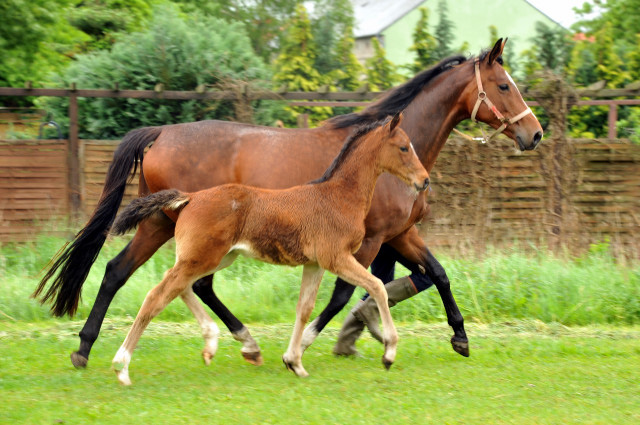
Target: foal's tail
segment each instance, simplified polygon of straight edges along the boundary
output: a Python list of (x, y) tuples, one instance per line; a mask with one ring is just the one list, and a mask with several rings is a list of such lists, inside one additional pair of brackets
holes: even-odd
[(41, 300), (42, 303), (53, 301), (52, 312), (55, 316), (61, 316), (65, 314), (73, 315), (77, 309), (83, 284), (106, 239), (107, 233), (116, 215), (123, 197), (128, 177), (133, 166), (132, 179), (135, 174), (138, 163), (142, 164), (144, 149), (160, 135), (162, 127), (148, 127), (134, 130), (126, 134), (114, 154), (113, 160), (108, 170), (102, 194), (98, 204), (93, 214), (83, 229), (79, 231), (71, 244), (64, 247), (64, 251), (58, 255), (54, 262), (40, 282), (32, 297), (37, 297), (42, 293), (48, 281), (60, 270)]
[(181, 209), (188, 203), (190, 199), (187, 194), (174, 189), (170, 189), (154, 193), (146, 197), (134, 199), (130, 204), (126, 206), (116, 218), (111, 228), (111, 233), (115, 235), (120, 235), (136, 227), (138, 223), (154, 215), (159, 213), (164, 209), (176, 211)]

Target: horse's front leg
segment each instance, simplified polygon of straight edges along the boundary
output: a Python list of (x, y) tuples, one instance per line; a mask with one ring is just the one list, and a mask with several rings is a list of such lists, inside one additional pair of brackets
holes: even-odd
[[(328, 304), (323, 310), (307, 327), (304, 332), (302, 344), (303, 350), (306, 350), (313, 342), (319, 334), (333, 317), (339, 313), (348, 303), (356, 287), (339, 277), (336, 280), (334, 290)], [(365, 238), (359, 250), (354, 256), (358, 262), (366, 268), (370, 265), (378, 252), (383, 240), (376, 238)]]
[(398, 261), (413, 272), (410, 277), (419, 293), (433, 284), (436, 286), (444, 306), (447, 315), (448, 323), (455, 332), (451, 340), (452, 348), (458, 353), (466, 357), (470, 356), (468, 340), (464, 327), (464, 319), (452, 294), (449, 279), (443, 267), (432, 254), (427, 247), (423, 239), (419, 236), (417, 228), (413, 226), (404, 234), (388, 242), (400, 255)]
[(282, 358), (285, 365), (288, 369), (293, 371), (297, 376), (304, 377), (309, 376), (302, 364), (301, 359), (303, 351), (301, 345), (304, 326), (308, 320), (315, 304), (318, 289), (325, 270), (316, 265), (309, 264), (303, 266), (303, 274), (298, 303), (296, 309), (296, 320), (289, 346)]
[(333, 272), (351, 284), (362, 287), (366, 290), (375, 301), (380, 314), (383, 326), (383, 342), (385, 346), (385, 351), (382, 360), (385, 367), (389, 369), (395, 360), (397, 347), (398, 337), (389, 309), (388, 302), (387, 293), (381, 280), (371, 274), (353, 257), (348, 257), (340, 262), (336, 262), (336, 266)]

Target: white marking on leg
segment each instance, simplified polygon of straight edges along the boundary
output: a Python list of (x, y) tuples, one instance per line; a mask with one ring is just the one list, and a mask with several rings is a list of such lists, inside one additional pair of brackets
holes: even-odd
[(216, 354), (218, 347), (218, 339), (220, 332), (217, 325), (206, 312), (194, 294), (191, 286), (184, 290), (181, 294), (182, 299), (198, 321), (200, 325), (204, 341), (205, 341), (205, 346), (202, 352), (203, 359), (206, 365), (210, 364), (211, 360)]
[(317, 330), (316, 325), (319, 320), (319, 315), (306, 327), (303, 333), (302, 339), (301, 346), (303, 353), (311, 345), (312, 345), (315, 340), (319, 334)]
[(131, 353), (125, 348), (123, 344), (119, 349), (114, 357), (112, 362), (112, 366), (115, 372), (120, 383), (124, 385), (132, 385), (129, 376), (128, 369), (131, 359)]

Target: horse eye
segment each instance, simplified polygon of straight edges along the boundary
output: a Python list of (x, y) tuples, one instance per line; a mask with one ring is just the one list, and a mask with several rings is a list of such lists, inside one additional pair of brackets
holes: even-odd
[(501, 91), (508, 91), (509, 89), (509, 85), (507, 84), (501, 84), (498, 86)]
[(401, 147), (400, 146), (400, 150), (403, 152), (408, 152), (408, 148), (405, 146)]

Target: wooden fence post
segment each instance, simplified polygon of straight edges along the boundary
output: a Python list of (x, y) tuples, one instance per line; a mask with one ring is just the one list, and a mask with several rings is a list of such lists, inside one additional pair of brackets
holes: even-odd
[(69, 96), (69, 116), (70, 120), (69, 125), (69, 187), (70, 191), (69, 196), (71, 213), (70, 216), (75, 222), (80, 216), (81, 206), (80, 169), (79, 146), (78, 111), (78, 97), (75, 91), (75, 82), (72, 86), (72, 91)]
[(567, 122), (567, 117), (570, 107), (577, 102), (577, 96), (571, 87), (559, 76), (550, 71), (545, 71), (540, 82), (536, 87), (536, 99), (545, 110), (550, 119), (543, 141), (537, 150), (540, 156), (542, 174), (547, 184), (547, 212), (546, 217), (542, 218), (550, 236), (549, 240), (549, 246), (553, 251), (567, 245), (570, 233), (568, 216), (570, 212), (570, 196), (574, 173), (572, 157), (573, 146), (566, 136)]

